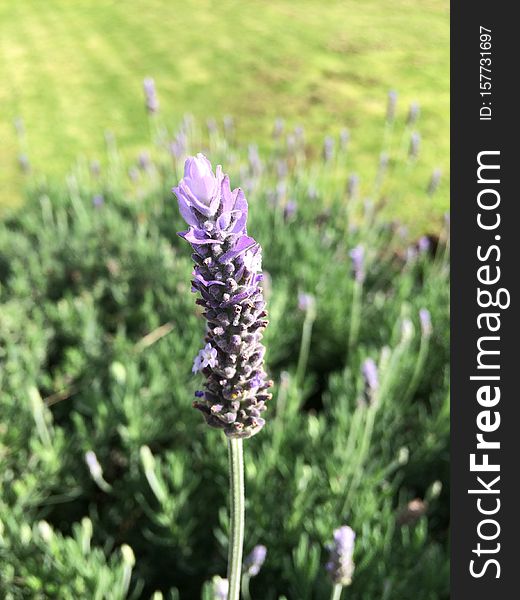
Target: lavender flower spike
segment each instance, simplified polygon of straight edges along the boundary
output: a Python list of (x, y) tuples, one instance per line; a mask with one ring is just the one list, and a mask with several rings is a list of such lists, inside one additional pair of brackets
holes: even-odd
[(143, 81), (143, 86), (145, 97), (146, 108), (149, 114), (154, 114), (158, 112), (159, 108), (159, 102), (156, 90), (155, 83), (154, 79), (150, 77), (146, 77)]
[(363, 245), (358, 245), (350, 251), (350, 256), (352, 263), (352, 269), (354, 277), (357, 282), (363, 282), (365, 278), (364, 263), (365, 251)]
[(262, 566), (265, 561), (267, 553), (267, 548), (263, 545), (256, 545), (251, 552), (246, 558), (244, 562), (244, 569), (248, 576), (252, 577), (258, 575)]
[(369, 358), (364, 361), (362, 368), (362, 372), (365, 382), (366, 388), (371, 392), (376, 392), (379, 386), (378, 371), (376, 364), (373, 359)]
[(193, 370), (202, 372), (206, 378), (204, 396), (194, 402), (194, 407), (201, 411), (210, 426), (221, 429), (229, 438), (247, 438), (257, 433), (266, 424), (261, 415), (266, 409), (266, 402), (272, 397), (268, 390), (272, 383), (265, 374), (263, 362), (265, 349), (261, 342), (263, 330), (268, 323), (261, 286), (261, 247), (253, 238), (247, 235), (246, 226), (248, 206), (242, 190), (238, 188), (231, 191), (229, 178), (219, 165), (213, 173), (211, 162), (201, 153), (185, 161), (184, 177), (173, 191), (177, 197), (180, 213), (189, 226), (189, 230), (178, 234), (192, 245), (194, 265), (192, 290), (201, 294), (196, 303), (203, 306), (207, 327), (204, 349), (200, 351), (194, 362)]
[(352, 560), (354, 548), (354, 543), (356, 535), (350, 527), (345, 525), (333, 531), (334, 541), (327, 546), (330, 553), (329, 560), (326, 565), (326, 569), (329, 573), (334, 583), (343, 586), (347, 586), (351, 583), (355, 565)]

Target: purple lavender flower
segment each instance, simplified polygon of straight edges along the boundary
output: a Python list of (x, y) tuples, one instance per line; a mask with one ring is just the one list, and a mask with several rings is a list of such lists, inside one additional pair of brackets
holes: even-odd
[(428, 195), (431, 196), (436, 192), (439, 186), (441, 178), (442, 173), (440, 169), (436, 168), (433, 172), (431, 176), (430, 182), (429, 182), (427, 190)]
[(389, 163), (390, 158), (387, 152), (382, 152), (380, 155), (379, 164), (379, 169), (384, 172), (387, 168)]
[(287, 176), (288, 172), (288, 168), (287, 161), (283, 159), (278, 159), (276, 162), (276, 170), (278, 179), (282, 179)]
[(350, 133), (348, 129), (344, 128), (340, 131), (340, 147), (342, 151), (346, 151), (350, 140)]
[(357, 196), (359, 188), (359, 176), (356, 174), (351, 174), (348, 179), (347, 184), (347, 196), (349, 199), (354, 198)]
[(292, 219), (295, 215), (297, 211), (297, 206), (298, 208), (297, 202), (293, 200), (288, 200), (284, 208), (284, 219), (287, 221)]
[(171, 143), (170, 141), (169, 148), (170, 154), (176, 159), (178, 159), (186, 153), (187, 143), (187, 134), (183, 131), (179, 131)]
[(420, 253), (427, 253), (430, 248), (430, 240), (428, 236), (421, 236), (418, 241), (417, 244), (418, 249)]
[(394, 121), (396, 113), (397, 97), (399, 96), (395, 90), (390, 90), (388, 94), (387, 100), (387, 104), (386, 119), (388, 123), (392, 123)]
[(253, 549), (251, 553), (245, 558), (244, 563), (244, 570), (249, 577), (257, 576), (262, 566), (265, 561), (267, 553), (267, 548), (263, 545), (256, 545)]
[(93, 196), (92, 201), (93, 205), (97, 208), (101, 207), (104, 203), (104, 199), (102, 195), (101, 194), (97, 194)]
[(278, 140), (281, 136), (283, 132), (284, 128), (284, 120), (278, 117), (275, 121), (273, 131), (273, 137)]
[(327, 546), (330, 554), (329, 560), (326, 564), (326, 569), (331, 577), (333, 582), (342, 586), (347, 586), (351, 583), (355, 565), (352, 560), (354, 551), (355, 533), (350, 527), (345, 525), (333, 531), (334, 541)]
[(90, 172), (93, 177), (97, 178), (100, 176), (101, 170), (101, 166), (98, 160), (92, 160), (90, 163)]
[(248, 150), (248, 158), (250, 171), (253, 176), (258, 177), (261, 175), (263, 168), (261, 160), (259, 155), (258, 148), (257, 144), (250, 144)]
[(149, 114), (154, 114), (158, 112), (159, 108), (159, 101), (157, 95), (154, 79), (150, 77), (146, 77), (143, 82), (143, 86), (145, 97), (146, 108)]
[(226, 115), (223, 119), (224, 133), (228, 136), (232, 135), (234, 130), (234, 120), (232, 116), (230, 115)]
[(377, 366), (373, 359), (369, 358), (364, 361), (362, 368), (362, 373), (365, 381), (365, 385), (368, 392), (372, 393), (376, 391), (379, 386), (378, 371)]
[(313, 295), (305, 293), (298, 293), (298, 307), (302, 312), (306, 312), (315, 306), (315, 299)]
[(350, 251), (350, 257), (352, 261), (352, 268), (355, 280), (360, 283), (364, 281), (365, 277), (364, 267), (364, 263), (365, 251), (363, 246), (359, 245)]
[(139, 171), (137, 167), (133, 166), (131, 167), (130, 167), (128, 171), (128, 175), (130, 179), (133, 183), (137, 182), (139, 178)]
[(25, 126), (22, 117), (17, 116), (13, 121), (13, 123), (16, 133), (20, 138), (24, 137), (25, 133)]
[(194, 363), (192, 368), (192, 372), (195, 373), (201, 371), (207, 367), (215, 367), (217, 363), (217, 350), (208, 343), (204, 349), (200, 350), (198, 354), (195, 358)]
[(427, 308), (422, 308), (419, 312), (419, 317), (422, 331), (423, 335), (430, 335), (432, 331), (431, 315)]
[(146, 151), (144, 151), (139, 154), (138, 159), (138, 164), (139, 168), (143, 171), (148, 171), (151, 167), (151, 161), (150, 154)]
[(18, 156), (18, 162), (20, 169), (23, 173), (29, 173), (31, 169), (30, 162), (28, 157), (27, 154), (23, 153)]
[(323, 158), (324, 162), (330, 162), (332, 159), (334, 155), (334, 151), (335, 143), (333, 138), (329, 136), (327, 136), (324, 141), (323, 150)]
[(413, 101), (410, 105), (407, 117), (407, 121), (406, 122), (409, 127), (413, 126), (417, 121), (420, 115), (420, 107), (418, 103)]
[(218, 132), (218, 128), (216, 120), (213, 118), (208, 118), (206, 122), (206, 124), (208, 131), (210, 135), (215, 134)]
[(420, 134), (417, 132), (413, 132), (410, 137), (409, 156), (413, 161), (418, 158), (420, 148), (421, 138)]
[(196, 157), (190, 157), (185, 161), (184, 177), (173, 191), (177, 197), (180, 213), (189, 226), (188, 230), (178, 234), (192, 245), (194, 265), (192, 288), (202, 296), (196, 302), (205, 308), (204, 315), (208, 323), (205, 348), (200, 351), (194, 362), (194, 371), (202, 371), (206, 378), (204, 399), (194, 401), (194, 407), (201, 411), (210, 426), (222, 429), (228, 437), (245, 438), (255, 434), (266, 424), (261, 415), (266, 410), (266, 401), (272, 398), (267, 389), (273, 384), (267, 378), (263, 365), (265, 349), (261, 343), (262, 333), (268, 322), (261, 286), (261, 249), (259, 244), (247, 234), (246, 226), (248, 206), (242, 190), (238, 188), (231, 191), (229, 179), (218, 165), (214, 173), (211, 164), (205, 156), (199, 153)]
[(286, 140), (286, 146), (288, 154), (290, 155), (294, 154), (297, 148), (297, 140), (295, 135), (291, 133), (287, 135)]
[(285, 180), (281, 180), (277, 183), (274, 197), (275, 205), (278, 206), (284, 203), (286, 198), (287, 192), (287, 183)]

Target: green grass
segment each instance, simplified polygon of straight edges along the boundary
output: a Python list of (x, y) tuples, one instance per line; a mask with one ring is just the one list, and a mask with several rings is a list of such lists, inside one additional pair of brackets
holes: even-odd
[(34, 171), (61, 178), (78, 154), (96, 159), (103, 151), (103, 131), (114, 130), (124, 154), (132, 158), (148, 140), (148, 127), (143, 108), (141, 85), (143, 77), (153, 75), (158, 85), (164, 119), (175, 124), (187, 110), (201, 120), (231, 114), (236, 118), (239, 140), (268, 145), (274, 117), (283, 116), (290, 125), (304, 124), (308, 141), (316, 142), (346, 126), (353, 131), (352, 149), (359, 163), (351, 165), (362, 172), (366, 161), (377, 161), (388, 89), (399, 91), (399, 117), (404, 118), (409, 102), (420, 101), (421, 115), (418, 127), (425, 142), (424, 154), (404, 197), (392, 207), (398, 217), (424, 224), (447, 209), (447, 194), (439, 194), (430, 206), (414, 201), (418, 188), (423, 186), (434, 166), (440, 166), (447, 175), (449, 147), (449, 25), (447, 0), (376, 0), (329, 2), (276, 0), (263, 2), (133, 0), (105, 2), (86, 0), (22, 0), (0, 4), (0, 206), (18, 203), (23, 185), (16, 158), (19, 151), (12, 121), (18, 115), (24, 119), (27, 132), (27, 149)]

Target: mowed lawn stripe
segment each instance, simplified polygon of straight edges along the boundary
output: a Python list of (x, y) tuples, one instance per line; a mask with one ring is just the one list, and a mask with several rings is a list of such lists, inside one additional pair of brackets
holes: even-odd
[[(409, 101), (419, 100), (422, 114), (418, 127), (423, 137), (420, 163), (408, 175), (407, 192), (395, 209), (396, 215), (408, 218), (426, 211), (439, 215), (447, 208), (449, 99), (448, 68), (448, 5), (446, 0), (398, 0), (390, 5), (380, 0), (330, 2), (325, 9), (318, 0), (253, 2), (174, 0), (138, 0), (108, 3), (89, 0), (21, 0), (9, 8), (0, 7), (0, 48), (5, 58), (1, 63), (0, 120), (0, 204), (11, 202), (22, 181), (16, 167), (16, 142), (11, 121), (18, 114), (26, 120), (31, 160), (37, 169), (62, 177), (79, 153), (98, 157), (104, 155), (104, 130), (113, 130), (125, 155), (133, 156), (148, 143), (148, 129), (142, 101), (142, 77), (150, 74), (156, 79), (165, 121), (174, 126), (185, 112), (191, 112), (201, 121), (229, 113), (236, 117), (239, 139), (268, 147), (274, 117), (281, 114), (291, 126), (302, 122), (316, 155), (325, 134), (336, 134), (343, 125), (353, 130), (351, 165), (366, 181), (375, 174), (381, 143), (386, 96), (391, 87), (399, 90), (399, 119), (404, 119)], [(443, 186), (432, 206), (424, 204), (423, 191), (433, 167), (440, 165), (445, 173)]]

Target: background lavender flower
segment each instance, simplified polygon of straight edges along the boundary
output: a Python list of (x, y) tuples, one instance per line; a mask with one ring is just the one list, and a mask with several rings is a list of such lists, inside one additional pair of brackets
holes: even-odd
[(207, 125), (208, 132), (210, 135), (215, 134), (218, 132), (218, 128), (216, 120), (213, 118), (208, 118), (206, 122), (206, 127)]
[(432, 331), (431, 315), (427, 308), (422, 308), (419, 312), (419, 317), (422, 331), (423, 335), (430, 335)]
[(149, 114), (155, 114), (159, 109), (159, 102), (156, 90), (155, 83), (154, 79), (150, 77), (146, 77), (143, 82), (143, 86), (145, 97), (146, 108)]
[(315, 304), (315, 299), (313, 295), (306, 293), (298, 293), (298, 307), (300, 311), (306, 312), (312, 308)]
[(267, 553), (267, 548), (263, 545), (256, 545), (253, 549), (251, 553), (245, 558), (244, 563), (244, 570), (249, 577), (257, 576), (262, 566), (265, 561)]
[(101, 194), (97, 194), (93, 196), (92, 201), (93, 205), (97, 208), (101, 207), (104, 203), (104, 199), (102, 195)]
[(24, 121), (21, 117), (17, 116), (19, 117), (14, 118), (13, 123), (16, 133), (19, 138), (23, 138), (25, 135), (25, 126)]
[(323, 150), (323, 158), (324, 162), (330, 162), (332, 159), (334, 155), (334, 147), (335, 145), (333, 137), (327, 136), (324, 141)]
[(262, 171), (262, 163), (259, 155), (258, 148), (257, 144), (250, 144), (248, 148), (248, 158), (250, 171), (253, 176), (257, 177), (261, 175)]
[(364, 264), (365, 251), (363, 246), (359, 245), (350, 251), (350, 256), (352, 263), (352, 268), (354, 277), (357, 282), (363, 282), (365, 277)]
[(394, 121), (396, 113), (397, 97), (399, 96), (395, 90), (390, 90), (388, 94), (387, 101), (386, 119), (387, 123), (391, 123)]
[(100, 176), (101, 170), (101, 166), (99, 161), (97, 160), (92, 160), (90, 163), (90, 172), (93, 177), (97, 178)]
[(151, 161), (150, 154), (146, 151), (144, 151), (139, 154), (138, 159), (138, 164), (139, 168), (143, 171), (148, 171), (151, 167)]
[(436, 168), (433, 172), (430, 180), (428, 185), (427, 192), (429, 196), (432, 196), (437, 190), (439, 186), (441, 178), (442, 173), (440, 169)]
[(368, 358), (363, 362), (362, 369), (362, 373), (365, 383), (365, 395), (370, 403), (373, 400), (375, 392), (379, 389), (379, 382), (378, 371), (377, 366), (373, 359)]
[(348, 129), (344, 128), (340, 131), (340, 147), (342, 151), (346, 151), (347, 150), (350, 139), (350, 133)]
[(410, 139), (409, 153), (409, 157), (413, 160), (417, 159), (419, 154), (421, 138), (420, 134), (417, 132), (412, 132)]
[(134, 183), (138, 182), (139, 176), (139, 171), (137, 167), (133, 166), (128, 169), (128, 175), (130, 180)]
[(347, 184), (347, 197), (350, 199), (357, 197), (358, 192), (359, 188), (359, 176), (356, 174), (352, 174), (348, 177)]
[(301, 125), (297, 125), (294, 130), (294, 134), (297, 142), (299, 146), (302, 146), (305, 142), (305, 130), (303, 126)]
[(428, 236), (421, 236), (418, 241), (417, 244), (418, 249), (420, 253), (427, 253), (430, 248), (430, 240)]
[(173, 140), (170, 142), (169, 147), (170, 154), (176, 159), (178, 159), (184, 155), (185, 155), (187, 147), (187, 136), (185, 132), (179, 131)]
[(234, 130), (234, 120), (232, 116), (230, 115), (225, 115), (223, 119), (223, 124), (225, 135), (229, 137), (233, 134)]
[(18, 156), (18, 162), (20, 169), (23, 173), (29, 173), (31, 169), (29, 159), (27, 155), (28, 154), (22, 153)]
[(409, 108), (406, 124), (410, 127), (414, 125), (417, 121), (420, 115), (420, 107), (418, 103), (416, 102), (412, 102)]
[(284, 208), (284, 219), (287, 221), (292, 219), (295, 215), (297, 211), (298, 206), (295, 200), (288, 200)]
[(281, 136), (283, 132), (285, 124), (284, 125), (284, 120), (278, 117), (275, 121), (273, 129), (273, 137), (278, 140)]
[(326, 568), (333, 582), (342, 586), (347, 586), (351, 583), (355, 565), (352, 560), (353, 556), (355, 537), (355, 533), (350, 527), (345, 525), (333, 531), (333, 542), (327, 546), (330, 553)]
[(193, 370), (202, 372), (206, 378), (204, 399), (194, 401), (194, 407), (200, 410), (210, 426), (223, 429), (228, 437), (243, 438), (252, 436), (262, 428), (265, 422), (261, 415), (266, 410), (266, 402), (271, 396), (267, 390), (273, 384), (267, 378), (263, 365), (265, 348), (261, 343), (262, 331), (268, 323), (261, 285), (261, 249), (258, 243), (246, 233), (248, 205), (241, 189), (231, 190), (228, 176), (224, 175), (220, 166), (213, 172), (211, 164), (205, 156), (199, 153), (196, 157), (191, 157), (186, 160), (183, 178), (175, 189), (181, 214), (189, 226), (189, 230), (178, 234), (192, 245), (195, 264), (192, 286), (202, 297), (196, 302), (203, 306), (208, 324), (205, 347), (195, 359)]

